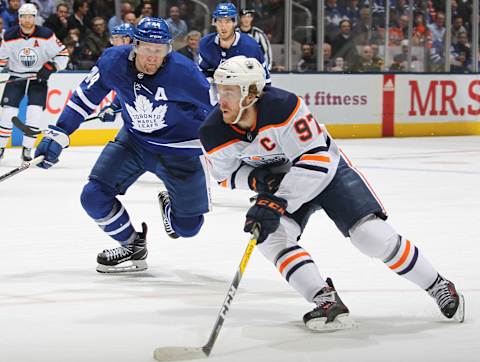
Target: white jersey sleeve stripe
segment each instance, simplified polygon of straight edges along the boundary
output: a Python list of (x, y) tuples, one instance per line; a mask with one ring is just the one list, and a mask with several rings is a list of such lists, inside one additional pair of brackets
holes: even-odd
[(75, 91), (84, 104), (88, 107), (93, 111), (94, 110), (98, 107), (98, 104), (96, 105), (89, 100), (85, 95), (83, 92), (83, 91), (79, 85)]
[(67, 102), (67, 106), (74, 110), (82, 116), (83, 118), (87, 118), (88, 116), (88, 114), (79, 106), (70, 100)]

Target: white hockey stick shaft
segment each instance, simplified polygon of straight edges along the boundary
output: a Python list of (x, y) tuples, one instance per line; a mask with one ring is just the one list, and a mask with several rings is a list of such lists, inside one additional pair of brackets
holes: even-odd
[(18, 167), (0, 176), (0, 182), (4, 181), (9, 178), (21, 172), (26, 170), (32, 166), (36, 165), (44, 160), (44, 156), (39, 156), (29, 161), (27, 161), (23, 163)]

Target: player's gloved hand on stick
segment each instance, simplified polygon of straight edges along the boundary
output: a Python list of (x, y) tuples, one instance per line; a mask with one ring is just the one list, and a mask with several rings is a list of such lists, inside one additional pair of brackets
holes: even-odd
[(269, 167), (259, 167), (261, 168), (256, 168), (251, 171), (248, 178), (248, 182), (250, 189), (257, 192), (274, 193), (277, 191), (280, 184), (285, 175), (285, 172), (279, 173), (273, 173)]
[(37, 148), (35, 153), (35, 157), (43, 155), (45, 159), (40, 163), (36, 166), (46, 169), (48, 169), (59, 161), (59, 157), (63, 149), (69, 147), (69, 137), (63, 129), (59, 127), (50, 125), (47, 131), (44, 132), (44, 136)]
[(100, 111), (98, 115), (98, 117), (101, 121), (106, 123), (113, 122), (114, 122), (116, 117), (116, 112), (115, 114), (116, 109), (114, 108), (113, 104), (109, 104), (109, 105), (103, 107)]
[(270, 234), (276, 231), (280, 223), (280, 217), (283, 215), (288, 204), (287, 200), (267, 193), (261, 193), (257, 196), (255, 204), (248, 210), (244, 227), (244, 232), (252, 232), (253, 226), (256, 222), (260, 227), (260, 233), (256, 243), (258, 244), (262, 243), (268, 236)]
[(54, 63), (50, 62), (46, 62), (40, 69), (37, 73), (36, 77), (39, 82), (47, 82), (49, 78), (52, 74), (56, 72), (56, 68)]

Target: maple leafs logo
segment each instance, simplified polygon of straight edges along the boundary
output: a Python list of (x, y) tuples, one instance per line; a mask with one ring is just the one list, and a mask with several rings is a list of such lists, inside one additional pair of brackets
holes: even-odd
[(143, 95), (137, 95), (133, 107), (128, 104), (125, 105), (132, 120), (132, 128), (145, 133), (151, 133), (168, 126), (165, 122), (164, 118), (168, 107), (166, 104), (155, 107), (153, 105), (148, 98)]

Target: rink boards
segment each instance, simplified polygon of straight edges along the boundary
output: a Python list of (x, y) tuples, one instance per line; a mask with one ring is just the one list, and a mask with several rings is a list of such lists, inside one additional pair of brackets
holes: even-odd
[[(480, 78), (479, 74), (467, 75), (435, 74), (273, 74), (272, 79), (273, 85), (292, 91), (303, 97), (317, 119), (326, 125), (335, 138), (364, 138), (417, 136), (480, 135)], [(59, 73), (50, 77), (47, 105), (45, 111), (45, 127), (50, 123), (55, 123), (75, 88), (85, 76), (85, 73)], [(105, 124), (97, 120), (86, 123), (71, 137), (72, 145), (101, 145), (113, 138), (121, 125), (121, 121), (118, 116), (116, 122)], [(21, 141), (20, 133), (14, 131), (11, 144), (19, 145)], [(100, 106), (100, 108), (115, 96), (111, 92)], [(8, 74), (0, 74), (0, 80), (6, 79)], [(24, 115), (25, 101), (21, 108), (21, 116)], [(3, 84), (0, 89), (3, 93)]]

